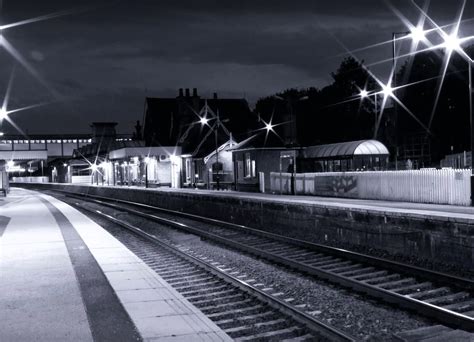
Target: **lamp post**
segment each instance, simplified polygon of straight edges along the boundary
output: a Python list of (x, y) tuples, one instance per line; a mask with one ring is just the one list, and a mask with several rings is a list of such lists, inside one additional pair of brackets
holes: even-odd
[(306, 100), (308, 99), (308, 96), (303, 96), (295, 99), (290, 96), (289, 96), (285, 98), (281, 96), (275, 95), (274, 94), (273, 98), (283, 101), (286, 103), (287, 109), (290, 119), (290, 135), (289, 140), (285, 141), (286, 145), (292, 146), (297, 145), (298, 145), (297, 136), (297, 132), (296, 121), (294, 116), (293, 105), (296, 102)]
[(144, 160), (145, 164), (145, 188), (148, 188), (148, 165), (150, 161), (150, 159), (147, 155)]
[(368, 94), (370, 93), (365, 89), (362, 89), (359, 94), (360, 98), (362, 99), (370, 97), (372, 95), (374, 96), (374, 107), (375, 105), (374, 112), (374, 139), (378, 138), (377, 137), (377, 132), (378, 116), (377, 99), (378, 101), (377, 94), (379, 93), (375, 92), (372, 94)]
[(219, 169), (220, 171), (219, 163), (218, 136), (218, 132), (220, 124), (220, 120), (219, 111), (217, 110), (216, 120), (215, 135), (216, 155), (216, 186), (217, 190), (220, 190), (220, 180)]

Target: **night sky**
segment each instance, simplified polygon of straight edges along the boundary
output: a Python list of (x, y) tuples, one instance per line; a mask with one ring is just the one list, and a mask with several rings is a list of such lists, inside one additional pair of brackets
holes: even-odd
[[(0, 97), (4, 96), (9, 79), (13, 71), (13, 82), (8, 110), (40, 103), (50, 103), (42, 107), (11, 114), (11, 118), (27, 133), (88, 133), (91, 121), (117, 121), (119, 133), (132, 133), (135, 120), (142, 120), (144, 96), (175, 97), (179, 88), (198, 88), (199, 95), (207, 97), (216, 92), (222, 97), (246, 97), (252, 106), (258, 98), (292, 87), (322, 87), (331, 82), (330, 72), (335, 71), (344, 56), (345, 48), (354, 49), (389, 40), (393, 31), (408, 30), (395, 12), (394, 7), (413, 23), (417, 22), (419, 13), (409, 0), (387, 2), (376, 0), (289, 1), (269, 0), (219, 1), (196, 0), (167, 1), (128, 0), (121, 1), (89, 0), (4, 0), (0, 23), (5, 24), (62, 11), (72, 11), (68, 15), (4, 30), (3, 35), (38, 73), (41, 80), (37, 79), (3, 49), (0, 53)], [(455, 19), (461, 1), (432, 0), (428, 14), (440, 24), (447, 24)], [(391, 44), (386, 44), (376, 48), (356, 53), (356, 57), (370, 63), (391, 57)], [(382, 79), (387, 79), (390, 62), (370, 68)], [(461, 35), (474, 35), (474, 21), (465, 21), (461, 27)], [(463, 19), (474, 18), (474, 3), (468, 0)], [(3, 124), (3, 132), (15, 132), (10, 126)]]

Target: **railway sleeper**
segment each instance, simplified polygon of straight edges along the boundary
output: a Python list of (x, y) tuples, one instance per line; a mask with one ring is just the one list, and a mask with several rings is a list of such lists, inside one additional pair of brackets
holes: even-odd
[(313, 252), (308, 252), (292, 258), (293, 260), (297, 261), (316, 260), (316, 259), (321, 257), (325, 255), (322, 254)]
[(238, 291), (237, 290), (233, 288), (229, 288), (229, 289), (221, 291), (215, 292), (208, 292), (201, 294), (189, 296), (186, 296), (186, 298), (190, 301), (194, 300), (198, 300), (207, 298), (212, 297), (226, 296), (231, 294), (238, 293)]
[(212, 314), (214, 313), (224, 311), (222, 310), (223, 308), (225, 312), (227, 308), (234, 308), (241, 309), (247, 307), (249, 303), (250, 303), (256, 300), (252, 298), (248, 298), (246, 299), (241, 301), (235, 302), (230, 303), (214, 304), (207, 306), (200, 307), (198, 306), (201, 311), (206, 314)]
[(314, 341), (315, 337), (312, 335), (308, 333), (308, 334), (303, 335), (295, 337), (293, 337), (288, 339), (284, 339), (280, 342), (293, 342), (310, 341)]
[(441, 306), (445, 309), (454, 311), (462, 313), (472, 309), (474, 309), (474, 299), (470, 299), (470, 300), (452, 304)]
[(181, 279), (187, 277), (191, 277), (195, 275), (200, 275), (202, 272), (202, 270), (196, 269), (196, 270), (191, 272), (187, 272), (187, 275), (180, 274), (169, 276), (165, 276), (167, 277), (161, 276), (164, 278), (166, 278), (166, 281), (170, 281), (176, 279)]
[(192, 290), (196, 291), (198, 289), (202, 289), (207, 288), (205, 289), (209, 290), (209, 286), (213, 286), (214, 284), (218, 284), (223, 282), (219, 279), (217, 279), (214, 281), (201, 284), (190, 285), (176, 286), (172, 286), (180, 292), (183, 291), (188, 291)]
[(320, 267), (322, 266), (334, 264), (342, 261), (342, 259), (336, 258), (330, 258), (332, 259), (328, 259), (321, 261), (313, 262), (309, 263), (310, 266), (315, 267)]
[(310, 265), (320, 262), (332, 260), (334, 260), (334, 257), (330, 256), (322, 256), (320, 257), (315, 257), (314, 259), (310, 259), (302, 261), (300, 262), (302, 263)]
[(401, 285), (411, 285), (416, 284), (416, 279), (412, 278), (405, 278), (398, 280), (394, 281), (390, 281), (385, 283), (381, 283), (377, 284), (377, 286), (388, 290), (390, 289), (399, 287)]
[[(280, 246), (281, 246), (281, 243), (274, 241), (264, 241), (259, 244), (258, 245), (258, 246), (266, 249), (267, 248), (275, 247)], [(252, 246), (256, 246), (253, 244), (244, 243), (247, 245)]]
[(267, 332), (277, 330), (288, 327), (289, 325), (285, 319), (280, 318), (274, 320), (262, 322), (247, 324), (242, 326), (225, 329), (223, 329), (227, 334), (233, 338), (241, 337), (243, 336), (247, 336), (251, 334), (255, 334), (255, 330), (259, 330), (259, 333)]
[[(198, 289), (192, 289), (187, 291), (181, 290), (179, 291), (180, 293), (181, 294), (187, 298), (190, 296), (200, 294), (202, 293), (207, 294), (209, 293), (209, 289), (207, 288), (200, 288)], [(212, 287), (214, 291), (223, 289), (228, 288), (229, 288), (229, 284), (225, 283), (222, 283), (222, 285)]]
[(251, 307), (232, 309), (220, 312), (205, 315), (208, 317), (208, 318), (218, 320), (218, 319), (222, 320), (223, 319), (230, 318), (234, 319), (235, 316), (239, 314), (245, 314), (249, 315), (252, 314), (257, 314), (264, 311), (268, 309), (267, 305), (257, 304)]
[(278, 340), (287, 339), (291, 338), (296, 337), (305, 333), (305, 331), (302, 327), (295, 326), (275, 331), (256, 334), (235, 339), (236, 342), (244, 341), (259, 340)]
[(294, 260), (302, 258), (306, 258), (310, 255), (314, 255), (315, 254), (314, 252), (303, 249), (301, 249), (301, 250), (293, 252), (293, 253), (285, 255), (285, 257), (290, 258)]
[(343, 261), (337, 263), (329, 264), (322, 266), (320, 266), (321, 269), (332, 272), (333, 269), (338, 269), (342, 267), (354, 265), (352, 261)]
[(407, 295), (411, 293), (417, 293), (423, 290), (434, 287), (432, 286), (434, 285), (430, 282), (422, 282), (424, 283), (419, 283), (411, 285), (399, 287), (399, 288), (392, 289), (389, 291), (395, 292), (402, 295)]
[(275, 248), (266, 249), (265, 251), (275, 254), (278, 254), (283, 253), (290, 250), (294, 250), (295, 247), (293, 246), (289, 246), (282, 243), (281, 242), (280, 246), (274, 247)]
[(265, 321), (269, 319), (273, 316), (274, 317), (278, 317), (278, 315), (276, 315), (274, 311), (268, 311), (260, 313), (257, 314), (244, 316), (242, 317), (238, 317), (216, 321), (215, 322), (218, 326), (224, 329), (226, 326), (230, 325), (235, 324), (235, 321), (250, 321), (254, 322)]
[(443, 295), (449, 293), (449, 288), (445, 287), (440, 287), (438, 288), (430, 289), (416, 293), (405, 296), (415, 299), (422, 300), (436, 296)]
[(361, 282), (363, 282), (372, 285), (378, 286), (378, 284), (391, 281), (397, 280), (401, 279), (401, 278), (400, 274), (386, 274), (388, 275), (372, 278), (366, 279)]
[(474, 318), (474, 310), (466, 312), (461, 313), (466, 316)]
[(189, 275), (184, 275), (180, 277), (175, 277), (170, 279), (166, 279), (167, 282), (172, 285), (174, 284), (178, 284), (188, 282), (193, 282), (205, 279), (209, 279), (209, 274), (208, 274), (201, 272), (201, 274)]
[(205, 284), (209, 281), (215, 279), (215, 276), (207, 274), (203, 275), (197, 279), (193, 280), (189, 280), (187, 279), (175, 281), (170, 282), (170, 285), (177, 288), (188, 286), (198, 285)]
[(339, 275), (347, 277), (351, 277), (360, 276), (366, 274), (368, 274), (375, 270), (375, 268), (371, 267), (364, 267), (366, 268), (361, 268), (353, 270), (341, 272), (337, 274)]
[(469, 298), (469, 293), (465, 292), (456, 292), (458, 293), (454, 293), (439, 297), (424, 300), (425, 302), (436, 305), (447, 304), (455, 302), (459, 302), (459, 301), (464, 299)]
[(245, 295), (241, 293), (237, 293), (232, 295), (224, 296), (216, 298), (212, 298), (199, 300), (189, 300), (189, 297), (188, 299), (191, 303), (197, 306), (203, 305), (208, 306), (215, 304), (227, 303), (232, 302), (245, 300), (246, 296)]

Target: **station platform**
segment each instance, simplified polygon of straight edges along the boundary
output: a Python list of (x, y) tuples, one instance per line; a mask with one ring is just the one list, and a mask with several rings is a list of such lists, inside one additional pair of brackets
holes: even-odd
[(29, 190), (13, 188), (8, 197), (0, 199), (0, 308), (0, 341), (215, 341), (231, 341), (227, 335), (122, 244), (96, 223), (72, 207), (52, 197)]
[(339, 209), (361, 211), (370, 213), (389, 214), (395, 216), (409, 216), (427, 219), (433, 219), (443, 221), (450, 221), (474, 224), (474, 206), (463, 206), (421, 203), (380, 200), (356, 199), (337, 197), (309, 196), (301, 195), (284, 195), (268, 193), (262, 193), (244, 192), (229, 190), (224, 190), (220, 191), (186, 188), (148, 188), (133, 186), (100, 186), (88, 185), (92, 187), (118, 189), (140, 190), (144, 191), (165, 193), (169, 192), (189, 194), (196, 194), (226, 198), (246, 199), (277, 203), (285, 203), (314, 205), (319, 207), (331, 209)]

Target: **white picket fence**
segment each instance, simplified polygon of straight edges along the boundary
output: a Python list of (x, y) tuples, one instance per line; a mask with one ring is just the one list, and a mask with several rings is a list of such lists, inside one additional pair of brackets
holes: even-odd
[[(400, 201), (424, 203), (447, 204), (469, 206), (471, 202), (470, 198), (471, 194), (470, 186), (471, 170), (467, 169), (458, 170), (454, 169), (423, 169), (421, 170), (387, 171), (348, 172), (313, 173), (296, 174), (295, 181), (295, 193), (298, 194), (384, 200)], [(271, 191), (275, 193), (291, 194), (291, 174), (274, 172), (270, 174), (271, 180)]]
[(92, 182), (92, 176), (90, 175), (84, 175), (82, 176), (71, 176), (71, 183), (73, 184), (77, 184), (90, 185)]

